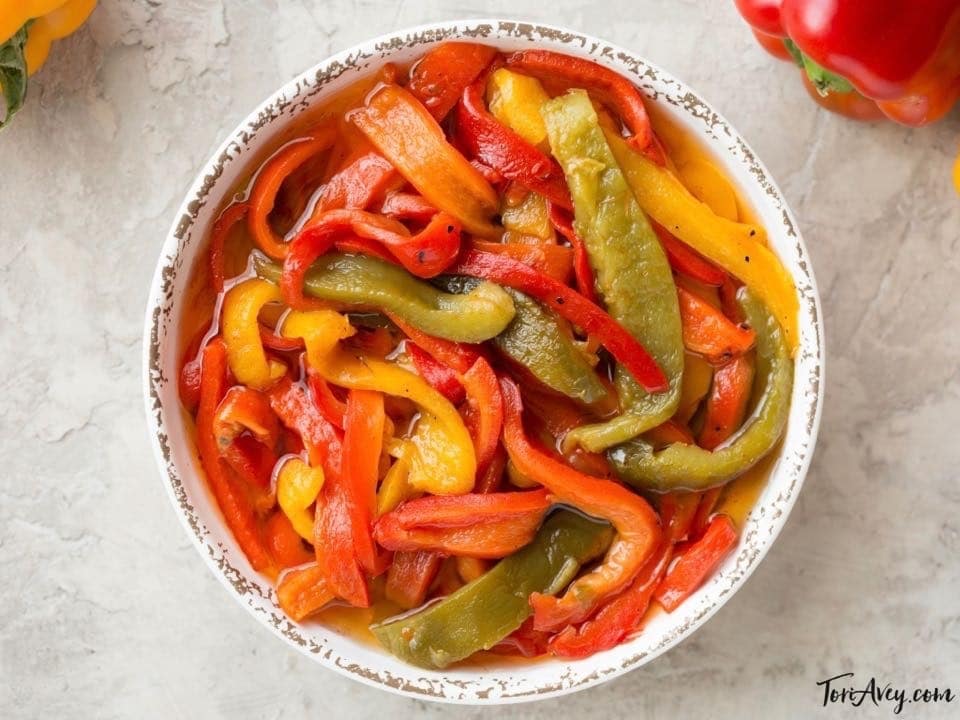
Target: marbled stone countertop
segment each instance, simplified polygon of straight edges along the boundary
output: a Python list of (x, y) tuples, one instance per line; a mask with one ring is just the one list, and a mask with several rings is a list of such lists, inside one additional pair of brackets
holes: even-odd
[[(256, 718), (312, 716), (366, 718), (434, 717), (724, 718), (893, 717), (890, 706), (822, 709), (818, 680), (847, 671), (903, 687), (960, 686), (960, 205), (949, 184), (949, 167), (960, 140), (960, 117), (921, 131), (849, 123), (813, 106), (791, 67), (772, 61), (755, 43), (728, 0), (532, 1), (349, 0), (260, 2), (103, 0), (87, 26), (55, 49), (32, 85), (27, 106), (0, 140), (0, 467), (0, 717)], [(813, 256), (824, 305), (828, 351), (826, 400), (819, 449), (803, 493), (783, 534), (750, 582), (701, 631), (653, 664), (590, 692), (507, 710), (443, 707), (395, 697), (340, 677), (284, 646), (246, 615), (205, 568), (167, 502), (146, 436), (141, 397), (141, 333), (147, 289), (161, 241), (195, 172), (241, 117), (284, 81), (327, 55), (373, 35), (427, 21), (474, 16), (525, 17), (567, 25), (634, 49), (696, 87), (744, 134), (786, 192)], [(902, 717), (959, 717), (960, 699), (952, 705), (906, 707)]]

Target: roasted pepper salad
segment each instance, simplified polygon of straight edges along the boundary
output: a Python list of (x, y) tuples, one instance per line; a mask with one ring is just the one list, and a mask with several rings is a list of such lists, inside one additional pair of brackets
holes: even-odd
[(207, 261), (194, 272), (195, 297), (186, 319), (179, 395), (195, 423), (195, 442), (208, 486), (231, 532), (254, 569), (276, 579), (278, 604), (294, 622), (354, 607), (382, 647), (410, 663), (439, 669), (484, 651), (529, 656), (585, 657), (638, 634), (653, 607), (672, 612), (706, 580), (739, 542), (736, 487), (775, 449), (788, 421), (799, 301), (792, 280), (722, 174), (700, 153), (673, 154), (669, 138), (656, 133), (639, 90), (623, 76), (590, 61), (538, 49), (505, 55), (486, 45), (452, 42), (434, 47), (408, 69), (386, 64), (374, 78), (344, 93), (267, 157), (221, 212), (210, 233)]
[(0, 115), (0, 129), (4, 126), (22, 106), (26, 95), (29, 76), (37, 72), (47, 59), (52, 42), (70, 35), (84, 23), (94, 9), (97, 0), (0, 0), (0, 95), (3, 99), (5, 109)]

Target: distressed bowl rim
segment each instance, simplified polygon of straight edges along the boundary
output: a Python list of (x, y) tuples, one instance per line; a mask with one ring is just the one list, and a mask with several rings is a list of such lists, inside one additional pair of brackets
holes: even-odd
[[(825, 351), (820, 300), (808, 251), (798, 231), (797, 224), (778, 187), (741, 135), (690, 87), (637, 54), (596, 37), (554, 25), (512, 19), (484, 18), (434, 22), (397, 30), (354, 45), (319, 62), (271, 94), (230, 133), (197, 174), (178, 211), (163, 244), (152, 281), (145, 316), (143, 351), (143, 390), (148, 429), (158, 468), (169, 498), (184, 529), (212, 572), (249, 612), (286, 643), (341, 674), (372, 686), (413, 698), (465, 704), (501, 704), (549, 698), (592, 687), (646, 664), (691, 635), (739, 590), (775, 542), (799, 494), (814, 453), (823, 403)], [(782, 228), (768, 228), (772, 243), (780, 234), (794, 244), (795, 258), (786, 258), (785, 263), (795, 262), (800, 271), (791, 269), (801, 299), (800, 344), (797, 353), (797, 368), (806, 363), (810, 385), (805, 387), (805, 425), (798, 440), (785, 444), (767, 486), (780, 478), (780, 465), (791, 448), (797, 452), (774, 506), (775, 512), (761, 524), (766, 533), (747, 557), (743, 548), (753, 517), (749, 520), (726, 587), (703, 587), (697, 594), (702, 600), (685, 626), (653, 648), (615, 663), (608, 650), (579, 662), (593, 669), (561, 675), (527, 688), (523, 679), (527, 665), (511, 666), (485, 675), (481, 670), (455, 682), (441, 678), (422, 683), (423, 669), (403, 664), (396, 675), (348, 662), (347, 658), (308, 647), (296, 624), (244, 601), (252, 586), (260, 594), (257, 603), (271, 601), (272, 589), (265, 593), (243, 570), (247, 562), (211, 537), (206, 522), (195, 514), (172, 453), (161, 394), (164, 386), (176, 379), (164, 376), (161, 361), (166, 325), (175, 303), (171, 290), (192, 226), (225, 165), (234, 159), (230, 148), (246, 146), (263, 128), (270, 128), (285, 104), (297, 102), (315, 82), (321, 94), (324, 82), (364, 58), (377, 57), (378, 63), (394, 52), (444, 39), (487, 38), (501, 44), (520, 38), (542, 45), (579, 44), (573, 54), (593, 56), (651, 92), (644, 80), (675, 87), (690, 104), (682, 111), (721, 131), (732, 144), (722, 159), (742, 166), (782, 216)], [(642, 633), (619, 647), (627, 649), (646, 642)], [(797, 404), (799, 374), (796, 370), (792, 403)], [(497, 693), (498, 673), (507, 676)], [(517, 690), (506, 690), (508, 682), (519, 682)], [(178, 418), (179, 407), (166, 410)], [(736, 181), (743, 192), (744, 176)], [(790, 433), (795, 408), (791, 408)]]

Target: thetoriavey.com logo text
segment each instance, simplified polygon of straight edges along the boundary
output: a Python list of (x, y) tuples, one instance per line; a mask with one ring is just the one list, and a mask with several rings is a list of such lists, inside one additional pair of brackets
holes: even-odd
[(889, 705), (894, 714), (899, 715), (906, 706), (916, 704), (953, 703), (957, 697), (957, 693), (949, 688), (919, 688), (909, 689), (896, 687), (889, 683), (884, 684), (872, 677), (865, 682), (857, 680), (852, 672), (847, 672), (816, 682), (822, 692), (821, 700), (824, 707), (836, 704), (848, 704), (857, 708), (866, 704), (876, 706)]

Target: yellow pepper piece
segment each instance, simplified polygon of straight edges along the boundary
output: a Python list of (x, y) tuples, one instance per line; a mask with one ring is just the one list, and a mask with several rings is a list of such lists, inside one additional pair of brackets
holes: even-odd
[(411, 440), (417, 451), (411, 459), (411, 470), (406, 482), (416, 490), (441, 495), (452, 495), (470, 492), (474, 486), (476, 470), (476, 458), (472, 441), (460, 415), (450, 402), (421, 378), (394, 363), (339, 348), (339, 341), (354, 334), (355, 330), (346, 317), (332, 310), (320, 310), (309, 312), (292, 312), (286, 318), (282, 330), (283, 336), (303, 338), (306, 348), (306, 355), (309, 366), (330, 382), (345, 388), (371, 390), (409, 399), (417, 405), (421, 414)]
[(530, 143), (544, 150), (548, 149), (546, 128), (540, 113), (540, 106), (550, 98), (537, 79), (502, 68), (492, 73), (487, 86), (487, 98), (490, 111), (501, 122)]
[(532, 236), (544, 241), (554, 243), (556, 239), (553, 227), (550, 221), (548, 202), (542, 195), (530, 191), (519, 204), (501, 207), (501, 220), (505, 230), (513, 235)]
[(604, 126), (605, 136), (639, 203), (646, 213), (680, 239), (747, 285), (765, 304), (780, 323), (792, 352), (797, 348), (799, 302), (792, 278), (776, 256), (765, 244), (765, 231), (759, 226), (733, 222), (717, 215), (705, 204), (697, 200), (671, 172), (658, 166), (628, 146), (614, 129)]
[(415, 492), (410, 486), (407, 480), (409, 475), (412, 456), (416, 453), (416, 449), (410, 440), (399, 441), (395, 461), (390, 467), (380, 484), (377, 494), (377, 512), (378, 516), (393, 510), (402, 502), (412, 497)]
[(957, 158), (954, 165), (953, 172), (953, 180), (955, 188), (958, 194), (960, 194), (960, 154), (958, 154)]
[(315, 501), (325, 481), (324, 473), (321, 467), (312, 467), (299, 458), (291, 456), (281, 467), (277, 476), (276, 498), (279, 505), (298, 534), (309, 542), (313, 543), (314, 516), (308, 509)]
[(12, 37), (28, 20), (42, 16), (65, 4), (66, 0), (0, 0), (0, 44), (4, 43)]
[(681, 180), (690, 192), (700, 201), (707, 204), (715, 214), (735, 222), (739, 219), (736, 194), (727, 178), (711, 163), (701, 158), (695, 158), (679, 166), (678, 171)]
[(700, 403), (710, 390), (714, 371), (712, 366), (700, 356), (690, 353), (685, 353), (680, 399), (678, 406), (677, 417), (682, 422), (687, 423), (698, 408)]
[[(33, 75), (43, 64), (47, 58), (53, 41), (64, 38), (76, 31), (86, 20), (95, 8), (97, 0), (55, 0), (58, 6), (42, 16), (33, 15), (36, 19), (30, 26), (24, 48), (24, 55), (29, 75)], [(52, 4), (49, 0), (46, 4)]]
[(230, 368), (238, 382), (256, 389), (265, 389), (286, 372), (285, 365), (276, 361), (268, 361), (259, 333), (258, 316), (264, 305), (282, 300), (278, 286), (263, 280), (253, 278), (242, 282), (231, 288), (226, 294), (223, 301), (222, 329)]

